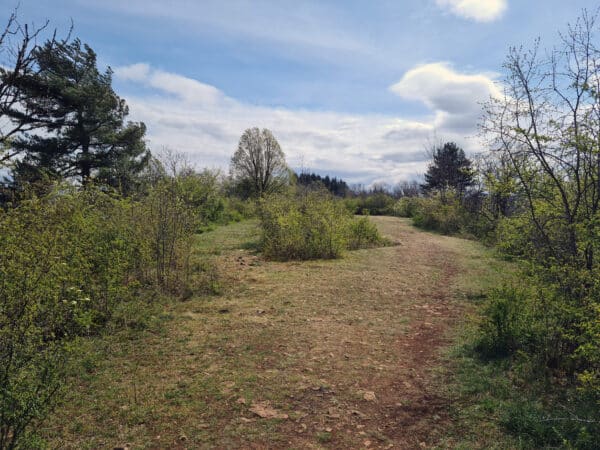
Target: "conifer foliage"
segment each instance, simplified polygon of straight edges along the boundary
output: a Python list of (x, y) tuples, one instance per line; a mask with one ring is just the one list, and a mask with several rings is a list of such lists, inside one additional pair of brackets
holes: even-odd
[(43, 176), (74, 179), (85, 185), (100, 174), (108, 184), (119, 185), (124, 172), (128, 175), (141, 171), (148, 161), (149, 154), (143, 139), (146, 129), (143, 123), (124, 122), (129, 112), (125, 102), (112, 89), (112, 72), (110, 68), (103, 72), (99, 71), (95, 52), (87, 45), (76, 39), (72, 41), (49, 41), (35, 50), (37, 70), (15, 80), (15, 88), (22, 92), (22, 106), (9, 112), (13, 121), (41, 124), (39, 131), (24, 134), (14, 141), (13, 146), (23, 157), (14, 166), (16, 180), (33, 181)]
[(432, 155), (433, 159), (425, 175), (425, 183), (421, 186), (425, 192), (438, 191), (443, 193), (450, 189), (453, 189), (460, 195), (464, 194), (467, 188), (473, 184), (473, 172), (471, 168), (471, 162), (465, 155), (464, 151), (453, 142), (448, 142), (435, 148)]

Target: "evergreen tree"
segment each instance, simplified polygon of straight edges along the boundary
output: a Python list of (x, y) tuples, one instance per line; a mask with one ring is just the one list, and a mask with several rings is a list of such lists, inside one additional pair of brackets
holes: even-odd
[(453, 189), (462, 197), (469, 186), (474, 185), (473, 172), (471, 168), (471, 162), (465, 155), (464, 151), (453, 142), (448, 142), (434, 149), (431, 162), (425, 175), (425, 183), (421, 186), (425, 192), (440, 191), (443, 195), (448, 189)]
[(34, 179), (46, 176), (77, 179), (84, 185), (101, 173), (104, 181), (117, 186), (123, 178), (122, 170), (126, 169), (129, 175), (141, 171), (149, 159), (149, 153), (143, 139), (146, 129), (143, 123), (124, 122), (129, 112), (126, 103), (112, 89), (112, 72), (110, 68), (102, 73), (98, 70), (95, 52), (87, 45), (75, 40), (71, 42), (48, 42), (35, 50), (35, 57), (38, 71), (25, 77), (20, 77), (15, 88), (23, 92), (22, 109), (12, 112), (12, 119), (16, 121), (35, 122), (43, 125), (42, 132), (24, 134), (13, 142), (13, 148), (25, 156), (15, 164), (15, 179)]
[(299, 185), (309, 186), (319, 184), (323, 185), (326, 188), (334, 195), (342, 197), (346, 196), (349, 190), (347, 183), (343, 180), (335, 177), (331, 178), (328, 175), (324, 177), (314, 173), (308, 173), (304, 172), (296, 176)]

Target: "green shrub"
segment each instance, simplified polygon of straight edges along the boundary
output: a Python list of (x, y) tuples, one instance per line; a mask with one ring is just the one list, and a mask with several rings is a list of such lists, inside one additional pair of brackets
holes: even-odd
[(231, 196), (224, 199), (224, 210), (222, 219), (220, 223), (227, 224), (227, 223), (236, 222), (251, 218), (256, 217), (256, 205), (254, 201), (246, 200)]
[(346, 248), (354, 249), (373, 246), (384, 243), (375, 226), (366, 218), (354, 219), (343, 202), (335, 199), (328, 193), (321, 191), (306, 191), (301, 196), (280, 195), (262, 199), (260, 206), (260, 214), (262, 233), (260, 246), (265, 257), (277, 259), (314, 259), (319, 258), (328, 259), (340, 257)]
[(450, 197), (443, 201), (439, 196), (431, 197), (420, 199), (418, 206), (413, 213), (413, 221), (414, 225), (424, 229), (437, 231), (446, 234), (455, 234), (460, 232), (463, 228), (463, 214), (460, 205), (456, 199)]
[(348, 249), (353, 250), (362, 248), (375, 247), (387, 243), (387, 241), (382, 238), (375, 224), (370, 221), (368, 217), (358, 217), (348, 223), (348, 240), (347, 245)]
[(394, 198), (390, 195), (384, 192), (374, 192), (376, 193), (366, 194), (347, 200), (347, 205), (353, 207), (352, 213), (360, 215), (392, 215), (395, 202)]
[(78, 338), (102, 332), (113, 320), (124, 326), (145, 326), (136, 313), (135, 303), (143, 303), (154, 288), (165, 289), (187, 295), (197, 282), (215, 288), (217, 276), (209, 263), (202, 265), (195, 263), (195, 277), (191, 273), (191, 237), (196, 225), (194, 211), (189, 209), (172, 184), (164, 182), (154, 187), (148, 196), (137, 201), (116, 197), (91, 187), (81, 192), (70, 186), (59, 186), (48, 195), (40, 198), (34, 196), (15, 207), (0, 212), (0, 448), (27, 447), (33, 445), (35, 428), (52, 407), (64, 383), (67, 363), (77, 347)]
[(403, 217), (412, 218), (418, 210), (422, 199), (418, 197), (403, 197), (397, 201), (394, 205), (392, 209), (392, 214), (397, 217)]
[(481, 333), (477, 345), (477, 349), (487, 356), (506, 356), (513, 353), (517, 350), (522, 349), (530, 343), (532, 338), (532, 326), (528, 312), (529, 300), (525, 291), (506, 287), (490, 291), (488, 298), (488, 303), (483, 313), (483, 321), (481, 325)]
[(97, 192), (78, 193), (64, 187), (45, 199), (33, 198), (23, 202), (16, 208), (0, 213), (0, 438), (4, 448), (10, 448), (23, 439), (27, 441), (27, 430), (34, 428), (52, 406), (54, 400), (63, 383), (65, 366), (75, 337), (97, 332), (109, 320), (115, 303), (128, 300), (127, 276), (134, 263), (128, 238), (129, 232), (111, 212), (120, 206), (107, 195)]
[(262, 200), (260, 211), (262, 229), (261, 246), (264, 255), (270, 258), (281, 259), (295, 259), (338, 258), (347, 244), (347, 224), (351, 217), (341, 203), (335, 201), (327, 194), (320, 192), (309, 192), (298, 198), (294, 198), (287, 196), (275, 196)]

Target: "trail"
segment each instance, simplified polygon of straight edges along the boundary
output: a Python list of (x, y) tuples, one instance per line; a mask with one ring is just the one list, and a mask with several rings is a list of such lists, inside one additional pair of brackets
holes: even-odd
[[(290, 418), (271, 423), (272, 434), (244, 442), (243, 433), (237, 441), (226, 440), (221, 444), (226, 447), (232, 444), (257, 448), (288, 446), (294, 448), (424, 448), (435, 444), (443, 437), (449, 421), (447, 400), (437, 395), (432, 372), (439, 363), (440, 350), (447, 344), (447, 332), (460, 314), (461, 306), (452, 299), (452, 284), (461, 267), (451, 238), (416, 231), (404, 221), (392, 218), (374, 218), (382, 232), (400, 244), (392, 247), (358, 251), (339, 261), (288, 263), (260, 262), (243, 251), (235, 251), (221, 258), (227, 273), (235, 274), (231, 281), (235, 288), (227, 294), (225, 302), (232, 318), (226, 326), (233, 334), (230, 345), (234, 348), (244, 343), (249, 353), (264, 355), (260, 361), (252, 360), (250, 371), (257, 374), (257, 383), (252, 387), (241, 385), (236, 400), (253, 397), (255, 402), (265, 402)], [(265, 419), (241, 408), (242, 423), (261, 426)], [(249, 363), (238, 358), (232, 365)], [(227, 430), (230, 422), (221, 424)]]
[[(247, 223), (224, 227), (200, 237), (197, 252), (214, 257), (223, 277), (223, 293), (214, 297), (200, 297), (169, 305), (165, 314), (170, 317), (161, 333), (147, 333), (133, 341), (115, 343), (110, 358), (94, 375), (73, 390), (71, 410), (58, 411), (58, 421), (47, 430), (52, 445), (62, 448), (112, 448), (195, 449), (268, 448), (413, 449), (449, 446), (448, 431), (452, 427), (451, 402), (440, 392), (442, 355), (454, 330), (458, 330), (467, 304), (456, 293), (473, 289), (468, 280), (481, 280), (491, 264), (476, 243), (418, 231), (406, 220), (382, 217), (374, 219), (381, 231), (399, 245), (350, 252), (342, 259), (332, 261), (276, 262), (262, 260), (247, 243), (256, 236), (255, 224)], [(71, 421), (60, 418), (75, 416)]]

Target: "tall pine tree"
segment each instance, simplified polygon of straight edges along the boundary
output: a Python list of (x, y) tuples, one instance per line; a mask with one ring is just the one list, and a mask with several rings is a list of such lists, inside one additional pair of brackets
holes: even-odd
[(129, 175), (137, 173), (145, 167), (150, 155), (143, 140), (146, 129), (144, 123), (124, 122), (129, 112), (126, 103), (112, 89), (112, 72), (110, 68), (103, 73), (98, 70), (96, 54), (90, 47), (77, 39), (71, 42), (48, 42), (36, 49), (35, 56), (38, 70), (26, 77), (21, 77), (15, 87), (23, 92), (22, 108), (14, 113), (13, 120), (34, 121), (43, 125), (42, 132), (24, 134), (13, 142), (13, 146), (25, 156), (15, 164), (15, 179), (34, 180), (44, 174), (55, 177), (76, 179), (84, 186), (99, 175), (103, 181), (118, 186), (124, 177), (123, 170)]
[(471, 162), (466, 156), (462, 149), (452, 142), (448, 142), (440, 146), (435, 148), (432, 156), (432, 160), (425, 175), (425, 182), (422, 186), (424, 192), (439, 191), (443, 195), (450, 189), (454, 189), (461, 198), (468, 187), (473, 185), (473, 172), (471, 168)]

